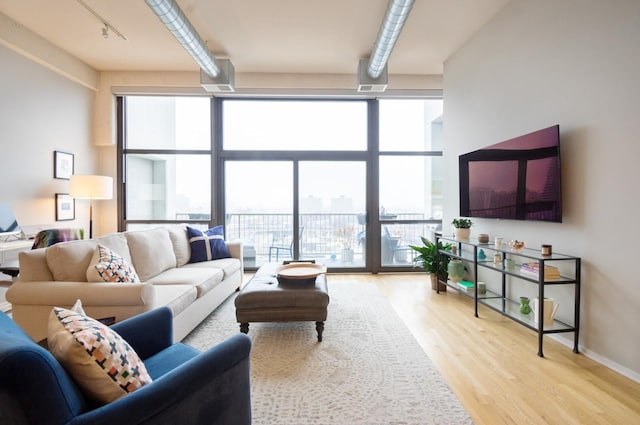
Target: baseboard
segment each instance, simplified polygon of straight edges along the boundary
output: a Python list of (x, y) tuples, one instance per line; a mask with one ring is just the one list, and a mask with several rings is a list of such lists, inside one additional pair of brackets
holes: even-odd
[[(640, 373), (623, 366), (606, 357), (599, 354), (580, 345), (578, 348), (581, 354), (626, 377), (640, 384)], [(552, 339), (567, 347), (572, 350), (573, 348), (573, 341), (554, 335), (547, 335)]]

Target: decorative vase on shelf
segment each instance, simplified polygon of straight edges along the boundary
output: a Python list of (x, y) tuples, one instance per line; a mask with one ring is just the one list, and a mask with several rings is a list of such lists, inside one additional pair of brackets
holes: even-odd
[(452, 259), (449, 263), (447, 269), (449, 280), (456, 283), (462, 281), (464, 276), (464, 263), (460, 260), (456, 259)]
[(519, 310), (521, 314), (528, 314), (532, 311), (531, 310), (529, 303), (529, 298), (527, 297), (520, 297), (520, 301)]

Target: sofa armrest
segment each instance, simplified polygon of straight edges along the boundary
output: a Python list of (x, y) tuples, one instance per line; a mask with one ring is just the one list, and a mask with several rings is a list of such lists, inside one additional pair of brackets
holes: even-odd
[(138, 355), (143, 360), (159, 352), (172, 345), (173, 341), (173, 330), (172, 311), (167, 307), (160, 307), (130, 318), (113, 325), (112, 329), (125, 339), (128, 343)]
[(155, 305), (155, 292), (152, 285), (148, 283), (127, 283), (87, 282), (52, 281), (18, 281), (7, 290), (6, 299), (13, 304), (24, 305), (72, 306), (77, 299), (81, 299), (84, 306), (124, 306)]
[(250, 383), (249, 368), (250, 339), (244, 333), (235, 335), (195, 357), (146, 386), (120, 399), (74, 418), (69, 424), (112, 425), (116, 423), (139, 424), (172, 424), (179, 423), (183, 425), (200, 423), (215, 424), (235, 424), (242, 425), (251, 423)]
[(226, 241), (226, 244), (232, 257), (240, 260), (241, 264), (241, 270), (244, 270), (243, 257), (243, 244), (241, 240), (234, 240), (232, 241)]

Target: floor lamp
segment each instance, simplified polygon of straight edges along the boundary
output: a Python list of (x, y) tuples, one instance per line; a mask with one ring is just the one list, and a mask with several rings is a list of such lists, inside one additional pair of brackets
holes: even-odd
[(93, 237), (92, 233), (93, 223), (92, 215), (93, 205), (93, 200), (99, 200), (112, 199), (113, 195), (113, 181), (112, 177), (95, 175), (72, 175), (70, 179), (69, 190), (69, 196), (74, 198), (90, 200), (89, 221), (89, 239)]

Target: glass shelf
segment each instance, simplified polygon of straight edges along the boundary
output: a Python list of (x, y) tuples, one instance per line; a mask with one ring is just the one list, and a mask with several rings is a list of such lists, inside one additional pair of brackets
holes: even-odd
[[(534, 319), (533, 311), (527, 314), (520, 313), (519, 308), (519, 303), (502, 297), (496, 293), (496, 297), (488, 297), (482, 298), (478, 297), (478, 302), (483, 304), (490, 308), (510, 317), (511, 318), (532, 329), (538, 331), (538, 324)], [(571, 332), (575, 330), (574, 326), (565, 323), (554, 319), (553, 325), (545, 325), (542, 332)]]
[(507, 242), (505, 242), (504, 246), (500, 248), (496, 248), (492, 242), (488, 243), (481, 243), (475, 238), (471, 238), (467, 240), (458, 240), (451, 236), (439, 236), (440, 240), (447, 243), (472, 246), (476, 246), (480, 249), (488, 249), (494, 252), (497, 252), (517, 255), (526, 258), (536, 260), (550, 260), (554, 261), (571, 260), (577, 259), (577, 257), (553, 252), (551, 255), (542, 255), (539, 249), (528, 248), (526, 247), (519, 250), (514, 250), (509, 247)]
[[(494, 271), (500, 275), (501, 293), (489, 290), (484, 294), (476, 294), (475, 287), (472, 291), (459, 287), (455, 282), (447, 281), (448, 286), (474, 300), (475, 316), (478, 317), (478, 305), (483, 305), (538, 333), (538, 355), (543, 358), (543, 334), (570, 332), (574, 332), (574, 344), (573, 351), (578, 354), (578, 339), (580, 319), (579, 309), (580, 303), (580, 280), (581, 258), (558, 253), (543, 256), (539, 250), (524, 247), (519, 250), (514, 250), (507, 246), (496, 248), (493, 243), (479, 243), (477, 239), (457, 240), (453, 237), (436, 235), (436, 243), (450, 244), (456, 248), (456, 253), (446, 250), (438, 249), (438, 254), (454, 259), (458, 259), (463, 261), (473, 268), (474, 280), (478, 275), (478, 268)], [(521, 314), (519, 310), (519, 303), (504, 295), (512, 292), (517, 281), (537, 284), (538, 298), (543, 299), (546, 285), (559, 285), (568, 284), (574, 286), (574, 324), (568, 324), (555, 319), (552, 324), (540, 327), (534, 319), (533, 313)], [(543, 279), (544, 272), (533, 274), (521, 271), (521, 265), (525, 263), (536, 262), (543, 271), (546, 265), (560, 266), (559, 262), (573, 262), (558, 268), (562, 274), (559, 278), (549, 279)], [(478, 259), (477, 255), (481, 249), (485, 252), (486, 258)], [(496, 253), (500, 254), (500, 263), (494, 263), (494, 257)], [(506, 279), (511, 277), (516, 279)]]

